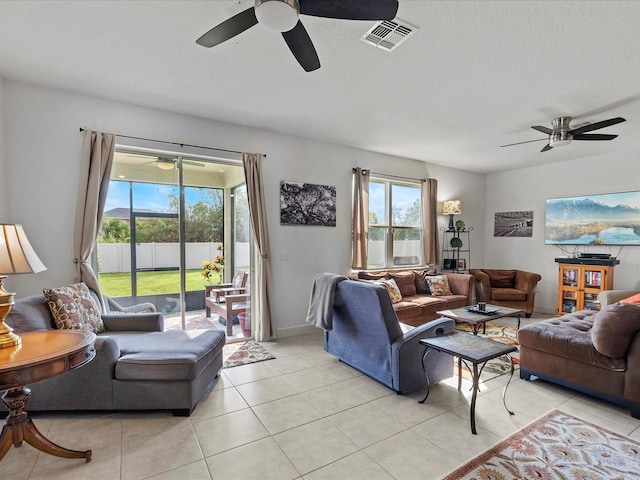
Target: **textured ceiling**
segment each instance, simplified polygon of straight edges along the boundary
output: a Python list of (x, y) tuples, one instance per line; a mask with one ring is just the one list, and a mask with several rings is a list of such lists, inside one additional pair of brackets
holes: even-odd
[[(359, 41), (373, 23), (300, 16), (317, 49), (322, 68), (306, 74), (293, 58), (281, 36), (258, 25), (211, 50), (197, 45), (194, 40), (216, 24), (253, 5), (253, 1), (5, 1), (0, 2), (0, 76), (172, 111), (380, 152), (477, 172), (493, 172), (614, 153), (638, 153), (640, 142), (637, 127), (640, 116), (640, 28), (640, 2), (625, 1), (553, 2), (422, 1), (400, 0), (398, 18), (420, 29), (393, 52), (383, 51)], [(576, 117), (575, 124), (622, 116), (627, 122), (597, 132), (621, 135), (611, 142), (579, 142), (541, 154), (545, 141), (503, 148), (499, 145), (542, 138), (530, 125), (549, 125), (552, 118), (562, 115)]]

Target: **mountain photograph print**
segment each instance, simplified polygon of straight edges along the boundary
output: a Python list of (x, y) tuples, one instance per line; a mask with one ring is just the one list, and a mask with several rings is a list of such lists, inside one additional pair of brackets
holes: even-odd
[(631, 245), (640, 245), (640, 191), (616, 193), (564, 198), (550, 199), (546, 201), (545, 244), (590, 245), (612, 245), (616, 246)]
[(336, 226), (336, 187), (296, 182), (282, 181), (280, 191), (281, 225)]
[(496, 212), (494, 216), (494, 237), (532, 237), (533, 221), (533, 211), (514, 211), (512, 212)]

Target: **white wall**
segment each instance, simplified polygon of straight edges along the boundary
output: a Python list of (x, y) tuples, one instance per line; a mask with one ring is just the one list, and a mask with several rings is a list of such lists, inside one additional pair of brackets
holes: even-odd
[[(558, 247), (544, 244), (545, 220), (545, 199), (567, 196), (577, 196), (635, 190), (639, 190), (636, 154), (628, 156), (613, 148), (611, 154), (495, 174), (487, 176), (486, 225), (486, 253), (484, 261), (487, 268), (516, 268), (539, 273), (542, 277), (536, 296), (536, 311), (554, 313), (557, 300), (557, 280), (558, 270), (554, 258), (564, 255)], [(533, 237), (527, 238), (493, 237), (494, 212), (532, 210), (534, 214)], [(614, 289), (640, 289), (640, 247), (626, 246), (618, 256), (621, 263), (614, 269)], [(620, 247), (590, 247), (585, 251), (609, 253), (614, 256), (618, 254)]]
[[(9, 288), (20, 296), (39, 293), (44, 287), (59, 286), (74, 280), (75, 274), (72, 251), (72, 236), (78, 188), (82, 139), (79, 127), (154, 139), (234, 150), (265, 153), (267, 157), (264, 164), (265, 190), (271, 247), (273, 282), (272, 312), (278, 335), (301, 333), (310, 328), (305, 321), (313, 278), (320, 272), (350, 273), (351, 168), (358, 166), (382, 173), (419, 178), (429, 175), (439, 179), (439, 200), (462, 199), (463, 219), (478, 230), (478, 243), (473, 245), (474, 256), (483, 249), (481, 222), (484, 218), (485, 177), (414, 161), (229, 124), (11, 81), (5, 80), (0, 92), (4, 103), (5, 148), (8, 176), (4, 181), (8, 220), (23, 224), (32, 244), (49, 270), (38, 274), (11, 277)], [(336, 186), (337, 192), (337, 227), (280, 226), (279, 218), (279, 188), (281, 180), (298, 181)], [(447, 219), (441, 216), (441, 225), (446, 226)]]
[(8, 201), (8, 191), (7, 187), (8, 181), (8, 175), (9, 167), (6, 160), (6, 149), (4, 119), (4, 79), (0, 76), (0, 172), (3, 172), (0, 175), (0, 223), (9, 221), (7, 201)]

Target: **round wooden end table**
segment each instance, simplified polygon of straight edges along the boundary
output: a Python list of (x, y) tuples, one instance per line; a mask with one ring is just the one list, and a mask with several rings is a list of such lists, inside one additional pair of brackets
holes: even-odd
[(6, 391), (1, 399), (10, 412), (0, 435), (0, 459), (1, 461), (12, 446), (19, 447), (24, 441), (41, 451), (63, 458), (84, 458), (89, 463), (91, 459), (91, 450), (77, 451), (64, 448), (50, 441), (39, 432), (25, 410), (25, 406), (31, 394), (28, 384), (47, 379), (84, 365), (95, 356), (94, 344), (95, 334), (90, 332), (65, 330), (46, 330), (20, 334), (22, 344), (14, 347), (0, 349), (0, 391)]

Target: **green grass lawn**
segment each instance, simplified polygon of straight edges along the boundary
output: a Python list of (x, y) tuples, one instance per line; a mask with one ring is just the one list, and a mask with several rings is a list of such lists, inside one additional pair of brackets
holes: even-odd
[[(180, 292), (180, 277), (179, 271), (152, 271), (150, 272), (138, 272), (137, 276), (138, 284), (138, 296), (148, 295), (176, 293)], [(113, 297), (126, 297), (131, 295), (131, 277), (129, 272), (121, 273), (102, 273), (98, 274), (100, 286), (104, 294)], [(207, 282), (201, 274), (202, 270), (186, 270), (186, 290), (191, 291), (204, 290), (204, 287)], [(211, 283), (216, 284), (221, 283), (220, 274), (213, 272), (212, 274)]]

